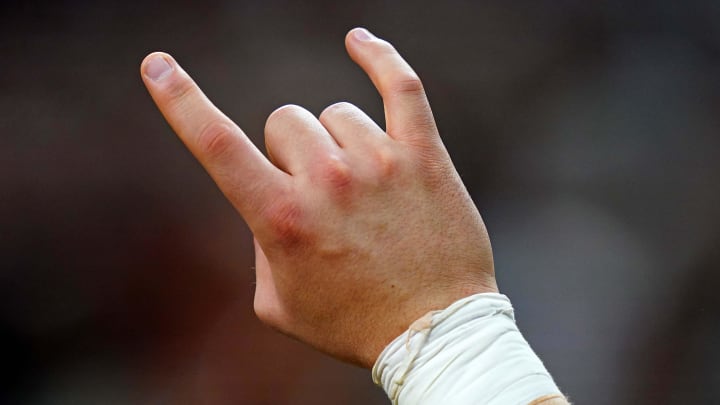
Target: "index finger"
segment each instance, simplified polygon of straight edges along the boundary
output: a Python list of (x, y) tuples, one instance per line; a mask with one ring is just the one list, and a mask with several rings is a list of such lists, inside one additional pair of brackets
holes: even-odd
[(141, 68), (142, 78), (151, 96), (167, 121), (183, 142), (204, 167), (224, 193), (234, 205), (252, 228), (258, 213), (276, 194), (284, 189), (288, 182), (288, 175), (277, 168), (261, 153), (239, 127), (211, 103), (191, 78), (170, 55), (158, 51), (147, 56), (142, 63)]

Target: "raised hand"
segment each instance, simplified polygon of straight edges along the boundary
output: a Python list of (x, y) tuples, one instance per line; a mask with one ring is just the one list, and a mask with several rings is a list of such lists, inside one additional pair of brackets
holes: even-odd
[(441, 141), (420, 79), (390, 44), (361, 29), (354, 29), (346, 36), (346, 46), (351, 58), (365, 70), (381, 95), (385, 106), (386, 130), (382, 129), (360, 110), (348, 102), (331, 105), (317, 118), (300, 106), (290, 105), (279, 108), (266, 120), (265, 137), (269, 159), (264, 156), (231, 120), (215, 107), (171, 56), (161, 53), (148, 54), (141, 67), (143, 80), (165, 118), (250, 226), (255, 238), (257, 285), (254, 306), (259, 318), (273, 327), (338, 358), (370, 368), (384, 347), (427, 311), (444, 308), (461, 297), (480, 292), (496, 292), (491, 249), (486, 230)]

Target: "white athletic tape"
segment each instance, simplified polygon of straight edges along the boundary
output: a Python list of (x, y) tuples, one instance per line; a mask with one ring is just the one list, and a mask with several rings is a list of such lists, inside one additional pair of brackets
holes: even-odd
[(454, 303), (444, 310), (431, 312), (413, 323), (407, 332), (397, 338), (382, 352), (373, 368), (373, 381), (384, 388), (394, 405), (434, 405), (441, 404), (454, 405), (477, 404), (507, 405), (518, 404), (525, 405), (540, 397), (561, 393), (552, 378), (517, 328), (514, 318), (512, 305), (507, 297), (501, 294), (485, 293), (466, 297)]

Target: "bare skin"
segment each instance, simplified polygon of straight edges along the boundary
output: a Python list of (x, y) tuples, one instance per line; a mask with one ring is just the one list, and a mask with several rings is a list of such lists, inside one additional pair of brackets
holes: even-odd
[(255, 237), (257, 284), (254, 303), (255, 313), (265, 323), (339, 359), (371, 368), (383, 348), (429, 310), (442, 309), (460, 298), (480, 292), (497, 292), (490, 244), (484, 224), (459, 177), (440, 138), (420, 80), (392, 46), (361, 28), (349, 32), (345, 42), (349, 55), (367, 73), (385, 102), (386, 130), (382, 129), (351, 103), (332, 104), (317, 118), (300, 106), (290, 105), (279, 108), (266, 120), (265, 137), (269, 158), (265, 157), (230, 119), (215, 107), (171, 56), (158, 52), (148, 55), (141, 65), (142, 79), (163, 115), (249, 225)]

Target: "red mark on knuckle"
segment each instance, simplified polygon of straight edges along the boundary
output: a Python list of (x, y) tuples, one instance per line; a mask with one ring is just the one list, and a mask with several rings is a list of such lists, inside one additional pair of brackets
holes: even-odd
[(334, 194), (339, 194), (341, 195), (349, 190), (353, 182), (353, 177), (349, 165), (339, 158), (337, 157), (331, 157), (323, 164), (322, 173), (323, 178), (329, 186)]
[(210, 158), (218, 158), (224, 155), (231, 148), (235, 141), (235, 134), (229, 123), (214, 121), (209, 123), (203, 128), (198, 137), (198, 146), (202, 154)]
[(276, 244), (284, 248), (291, 248), (306, 244), (309, 240), (309, 235), (305, 232), (303, 223), (304, 215), (302, 210), (298, 203), (290, 201), (280, 200), (270, 202), (270, 205), (263, 210), (263, 215), (275, 240)]

